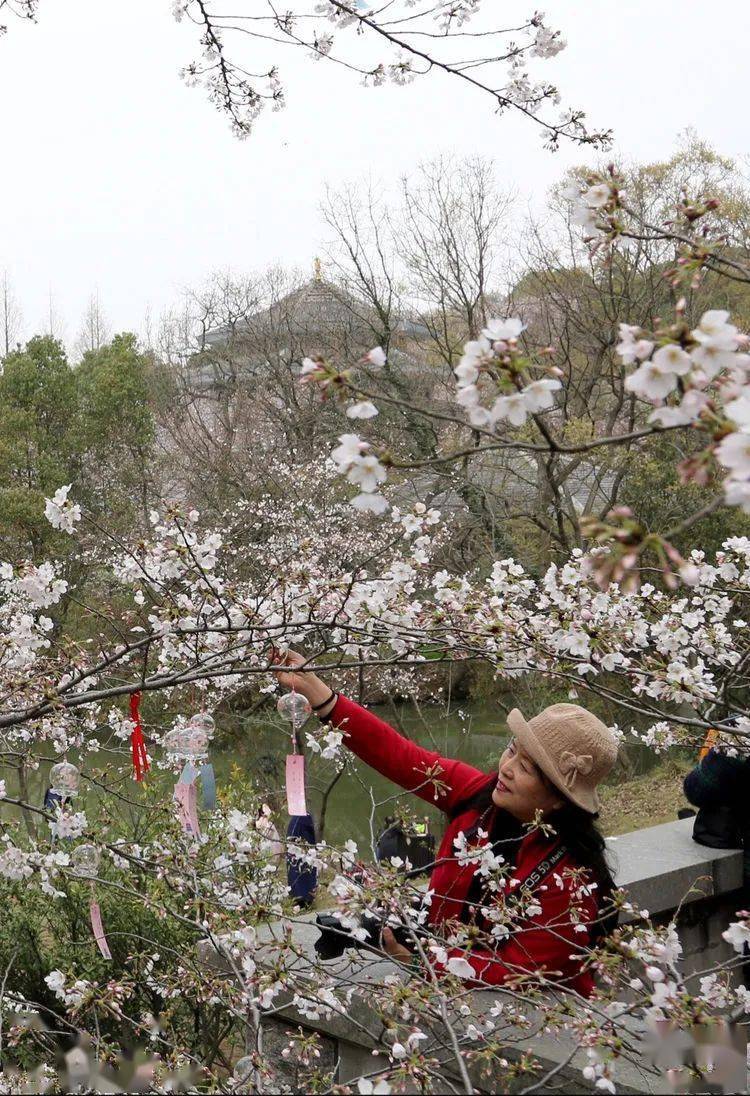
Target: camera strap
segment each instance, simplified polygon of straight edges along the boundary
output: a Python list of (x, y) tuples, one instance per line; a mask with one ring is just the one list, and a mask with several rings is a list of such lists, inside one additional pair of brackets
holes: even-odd
[(516, 882), (516, 888), (520, 886), (527, 886), (534, 890), (547, 876), (551, 874), (566, 854), (567, 850), (564, 844), (558, 843), (548, 855), (541, 861), (524, 877)]

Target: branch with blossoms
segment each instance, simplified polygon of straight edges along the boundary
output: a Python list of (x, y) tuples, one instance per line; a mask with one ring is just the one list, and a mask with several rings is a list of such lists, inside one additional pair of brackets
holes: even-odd
[(691, 195), (684, 189), (669, 218), (660, 224), (651, 223), (630, 205), (624, 180), (613, 164), (605, 170), (584, 173), (564, 190), (563, 195), (571, 204), (572, 223), (580, 227), (591, 252), (606, 261), (618, 248), (626, 251), (639, 241), (673, 244), (673, 258), (665, 274), (673, 288), (696, 288), (707, 271), (743, 284), (750, 281), (750, 262), (746, 257), (747, 239), (732, 240), (729, 223), (724, 223), (723, 195), (710, 193)]
[[(531, 359), (519, 339), (525, 326), (519, 318), (491, 321), (478, 340), (468, 342), (456, 370), (456, 403), (465, 410), (475, 443), (417, 461), (401, 461), (354, 434), (343, 434), (330, 456), (346, 479), (361, 489), (351, 502), (355, 508), (381, 514), (390, 508), (380, 488), (388, 479), (388, 468), (415, 468), (471, 461), (491, 452), (545, 454), (552, 459), (640, 442), (660, 432), (699, 427), (707, 432), (713, 444), (679, 465), (681, 480), (706, 485), (716, 477), (717, 463), (730, 470), (724, 484), (725, 502), (750, 511), (750, 453), (747, 443), (750, 414), (749, 356), (745, 351), (750, 340), (728, 321), (728, 313), (716, 310), (707, 311), (693, 330), (684, 321), (684, 303), (679, 301), (674, 323), (649, 333), (621, 323), (617, 351), (624, 365), (638, 367), (625, 378), (625, 389), (642, 399), (659, 404), (644, 427), (571, 445), (564, 438), (565, 421), (554, 413), (555, 395), (562, 387), (560, 372), (552, 363)], [(637, 584), (642, 563), (652, 554), (659, 560), (666, 583), (673, 583), (675, 574), (688, 584), (694, 572), (664, 535), (651, 534), (641, 527), (627, 508), (620, 507), (601, 517), (583, 516), (580, 530), (589, 543), (609, 544), (612, 550), (597, 570), (604, 587), (611, 580)], [(341, 371), (322, 360), (306, 360), (301, 371), (301, 382), (317, 384), (324, 395), (332, 392), (342, 404), (351, 398), (345, 413), (350, 419), (371, 420), (378, 414), (377, 394), (360, 390), (352, 370)], [(461, 424), (461, 416), (408, 404), (409, 410), (426, 417)], [(722, 504), (719, 498), (680, 523), (680, 533)], [(382, 365), (382, 351), (377, 347), (368, 357), (370, 364)], [(396, 397), (384, 396), (381, 402), (397, 408), (406, 404)], [(528, 441), (528, 426), (533, 424), (540, 440)], [(519, 438), (508, 432), (511, 428), (526, 428)], [(676, 406), (667, 402), (674, 393), (681, 400)]]
[[(3, 624), (7, 640), (0, 661), (5, 709), (0, 717), (7, 749), (22, 749), (31, 723), (38, 739), (79, 746), (101, 719), (103, 705), (136, 691), (149, 694), (201, 684), (214, 705), (253, 680), (266, 689), (274, 648), (305, 644), (309, 667), (341, 674), (364, 665), (372, 670), (419, 669), (438, 660), (476, 660), (489, 663), (497, 676), (510, 679), (533, 672), (586, 688), (622, 708), (661, 725), (684, 729), (684, 739), (694, 741), (713, 720), (715, 708), (728, 704), (743, 716), (747, 661), (743, 629), (747, 614), (745, 587), (750, 567), (748, 541), (735, 537), (712, 563), (696, 550), (681, 565), (683, 580), (691, 582), (691, 597), (622, 581), (620, 549), (602, 545), (586, 556), (578, 550), (563, 566), (552, 565), (540, 580), (532, 580), (513, 560), (497, 561), (489, 572), (453, 574), (435, 563), (450, 530), (437, 510), (418, 503), (410, 512), (395, 509), (379, 550), (346, 574), (322, 552), (330, 537), (293, 547), (293, 526), (274, 543), (264, 531), (259, 545), (245, 544), (249, 558), (262, 551), (263, 565), (254, 577), (243, 578), (234, 554), (222, 560), (222, 533), (198, 531), (199, 515), (154, 517), (154, 540), (116, 558), (113, 571), (135, 607), (119, 622), (116, 641), (96, 655), (51, 637), (52, 623), (46, 613), (67, 591), (52, 564), (3, 569)], [(81, 523), (80, 511), (64, 488), (47, 504), (51, 519), (61, 528)], [(129, 721), (113, 716), (126, 739)], [(350, 542), (351, 520), (340, 506)]]
[[(558, 110), (562, 97), (553, 83), (534, 80), (530, 65), (557, 55), (567, 45), (560, 32), (546, 27), (542, 13), (536, 12), (515, 27), (498, 26), (492, 6), (480, 0), (440, 0), (418, 7), (409, 0), (394, 0), (379, 7), (370, 7), (359, 0), (322, 0), (313, 4), (300, 0), (280, 11), (273, 2), (234, 4), (230, 12), (218, 11), (212, 0), (170, 0), (174, 19), (193, 23), (200, 33), (200, 55), (180, 71), (185, 84), (203, 88), (211, 103), (228, 118), (235, 136), (247, 138), (266, 107), (278, 112), (284, 108), (287, 96), (281, 59), (292, 47), (310, 59), (336, 65), (368, 87), (401, 86), (437, 73), (489, 100), (495, 113), (518, 112), (542, 132), (546, 146), (554, 150), (564, 141), (605, 148), (611, 139), (609, 131), (588, 130), (583, 110)], [(0, 9), (33, 21), (37, 16), (38, 0), (2, 0)], [(253, 48), (252, 71), (242, 51), (245, 44)], [(265, 50), (265, 60), (259, 64), (254, 59)]]
[[(229, 115), (234, 133), (246, 138), (264, 106), (270, 102), (275, 110), (283, 108), (286, 94), (275, 61), (264, 74), (251, 73), (234, 58), (237, 42), (248, 39), (272, 52), (274, 46), (291, 46), (301, 49), (314, 60), (326, 60), (360, 77), (364, 86), (404, 85), (432, 73), (441, 73), (492, 99), (496, 111), (516, 110), (541, 129), (549, 148), (556, 148), (562, 139), (603, 147), (609, 140), (609, 133), (587, 131), (583, 111), (568, 111), (555, 121), (544, 108), (559, 105), (560, 97), (554, 85), (533, 82), (527, 70), (529, 60), (553, 57), (566, 46), (559, 32), (547, 29), (539, 12), (517, 28), (498, 28), (492, 15), (483, 20), (481, 0), (440, 1), (417, 11), (408, 0), (373, 10), (361, 3), (323, 0), (312, 9), (304, 4), (280, 13), (268, 2), (265, 14), (236, 12), (226, 15), (212, 9), (204, 0), (177, 0), (173, 7), (176, 19), (188, 18), (202, 29), (202, 57), (182, 70), (187, 83), (203, 86), (213, 102)], [(470, 22), (479, 26), (475, 33), (467, 28)], [(503, 65), (507, 71), (501, 76), (494, 75)]]
[[(413, 939), (419, 961), (375, 981), (371, 972), (382, 956), (365, 949), (333, 964), (315, 959), (302, 944), (310, 926), (289, 901), (264, 827), (248, 812), (227, 805), (209, 821), (199, 841), (187, 839), (160, 818), (158, 837), (151, 822), (137, 842), (120, 838), (92, 876), (80, 878), (71, 854), (9, 846), (0, 857), (0, 876), (6, 895), (24, 894), (26, 905), (40, 886), (49, 901), (75, 907), (91, 885), (97, 888), (110, 928), (115, 960), (104, 964), (88, 958), (82, 941), (44, 977), (53, 1002), (39, 1009), (48, 1021), (54, 1015), (60, 1028), (85, 1032), (103, 1063), (115, 1060), (123, 1028), (150, 1045), (156, 1069), (175, 1069), (186, 1060), (220, 1091), (278, 1091), (284, 1082), (283, 1062), (299, 1048), (291, 1031), (281, 1056), (263, 1054), (263, 1036), (279, 1017), (287, 1030), (294, 1014), (308, 1030), (336, 1018), (379, 1053), (374, 1071), (383, 1092), (408, 1080), (443, 1088), (458, 1076), (469, 1093), (473, 1072), (533, 1091), (544, 1071), (528, 1044), (536, 1031), (552, 1032), (574, 1051), (585, 1048), (584, 1079), (612, 1085), (625, 1062), (637, 1063), (642, 1052), (633, 1036), (632, 1021), (676, 1019), (698, 1023), (749, 1008), (747, 993), (729, 982), (740, 958), (686, 978), (680, 974), (680, 944), (673, 925), (658, 927), (618, 894), (614, 902), (631, 920), (604, 949), (587, 946), (578, 911), (588, 892), (576, 873), (562, 873), (555, 885), (571, 889), (572, 911), (549, 928), (600, 974), (600, 990), (586, 1003), (559, 984), (538, 983), (523, 971), (490, 995), (476, 996), (465, 980), (475, 974), (466, 957), (493, 946), (511, 930), (520, 940), (534, 930), (535, 896), (523, 885), (508, 895), (502, 917), (488, 897), (507, 891), (508, 866), (501, 850), (456, 840), (454, 854), (459, 863), (474, 866), (486, 884), (491, 932), (458, 926), (449, 938), (426, 922), (426, 910), (411, 903), (422, 893), (402, 875), (400, 863), (362, 866), (352, 840), (340, 849), (289, 844), (289, 852), (328, 880), (326, 892), (342, 931), (362, 940), (362, 919), (370, 913), (402, 927)], [(214, 1010), (220, 1010), (224, 1043), (243, 1047), (227, 1060), (206, 1040), (190, 1038), (179, 1023), (186, 1009), (201, 1017), (201, 1028), (209, 1031)], [(17, 1054), (29, 1041), (23, 1018), (36, 1005), (10, 991), (22, 1015), (8, 1018), (11, 1044)], [(329, 1092), (333, 1077), (315, 1075), (316, 1053), (310, 1053), (296, 1090)], [(725, 936), (740, 951), (748, 933), (742, 918), (730, 926)], [(137, 1013), (145, 990), (164, 1006), (161, 1013)], [(127, 918), (140, 909), (141, 931), (127, 930)]]
[[(38, 12), (39, 0), (0, 0), (0, 15), (8, 13), (20, 18), (32, 21), (36, 21)], [(7, 31), (7, 24), (0, 24), (0, 36), (4, 35)]]

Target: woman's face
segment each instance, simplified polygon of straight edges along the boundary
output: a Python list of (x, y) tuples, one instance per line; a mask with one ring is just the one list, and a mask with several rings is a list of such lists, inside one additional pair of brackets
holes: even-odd
[(492, 793), (492, 803), (505, 810), (521, 822), (531, 822), (540, 811), (544, 816), (564, 804), (563, 796), (547, 783), (531, 758), (512, 739), (499, 760), (498, 781)]

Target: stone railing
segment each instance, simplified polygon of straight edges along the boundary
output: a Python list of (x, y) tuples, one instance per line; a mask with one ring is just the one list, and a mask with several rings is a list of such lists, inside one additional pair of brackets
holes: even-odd
[(683, 949), (682, 970), (687, 974), (703, 970), (733, 956), (735, 952), (720, 936), (738, 909), (742, 907), (742, 851), (712, 849), (699, 845), (692, 840), (693, 818), (643, 829), (607, 840), (617, 885), (626, 889), (633, 903), (647, 910), (656, 922), (671, 921), (679, 907), (677, 921)]
[[(692, 842), (692, 818), (637, 831), (608, 840), (616, 881), (626, 889), (633, 904), (648, 911), (657, 923), (676, 917), (684, 949), (684, 973), (695, 974), (734, 954), (720, 936), (741, 902), (742, 853), (704, 848)], [(317, 1031), (321, 1039), (321, 1067), (336, 1068), (339, 1084), (386, 1068), (388, 1058), (383, 1055), (383, 1020), (367, 1001), (385, 977), (404, 976), (393, 964), (362, 953), (348, 953), (331, 964), (331, 971), (355, 988), (346, 1016), (334, 1015), (327, 1019), (310, 1020), (291, 1007), (283, 1007), (264, 1021), (264, 1052), (277, 1061), (288, 1030), (301, 1027)], [(538, 1028), (531, 1009), (528, 1029), (508, 1033), (508, 1059), (530, 1051), (550, 1076), (538, 1091), (567, 1093), (593, 1091), (581, 1077), (586, 1055), (582, 1049), (571, 1055), (572, 1046)], [(651, 1065), (647, 1034), (635, 1020), (629, 1028), (636, 1052), (617, 1064), (617, 1093), (666, 1093), (674, 1091), (665, 1077)], [(444, 1075), (451, 1077), (456, 1091), (465, 1091), (443, 1033), (420, 1047), (444, 1062)], [(473, 1069), (471, 1079), (478, 1092), (507, 1092), (515, 1090), (497, 1069), (489, 1079)], [(296, 926), (295, 937), (302, 966), (319, 933), (312, 922)], [(474, 992), (471, 997), (473, 1015), (485, 1013), (505, 994), (500, 990)], [(460, 1030), (468, 1018), (454, 1017)]]

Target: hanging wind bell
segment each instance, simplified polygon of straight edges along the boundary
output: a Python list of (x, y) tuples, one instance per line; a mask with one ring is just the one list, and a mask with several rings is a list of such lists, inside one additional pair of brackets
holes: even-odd
[(306, 802), (304, 756), (297, 751), (297, 733), (309, 716), (312, 710), (305, 697), (293, 691), (281, 697), (277, 704), (278, 713), (292, 725), (292, 753), (286, 757), (286, 790), (288, 811), (291, 816), (307, 815)]
[[(204, 810), (214, 810), (216, 806), (216, 781), (214, 767), (206, 758), (201, 765), (199, 770)], [(193, 715), (190, 720), (190, 726), (199, 728), (206, 732), (210, 742), (215, 730), (215, 719), (207, 712), (203, 711)]]
[(80, 780), (80, 772), (76, 766), (69, 762), (63, 761), (52, 766), (49, 773), (50, 791), (53, 795), (60, 797), (63, 801), (78, 795)]
[(98, 848), (91, 844), (84, 843), (74, 848), (71, 854), (71, 869), (74, 874), (82, 878), (94, 878), (97, 876), (100, 862), (100, 852)]
[(91, 897), (89, 907), (90, 922), (95, 941), (103, 957), (108, 960), (113, 959), (106, 937), (103, 926), (100, 907), (95, 896), (95, 886), (94, 881), (98, 874), (101, 855), (98, 847), (86, 843), (76, 847), (71, 854), (71, 872), (80, 878), (91, 880)]
[(291, 724), (295, 733), (302, 727), (312, 711), (311, 706), (305, 697), (293, 691), (282, 696), (277, 703), (277, 709), (280, 715)]
[[(182, 772), (174, 788), (174, 797), (180, 807), (180, 819), (183, 830), (195, 836), (200, 834), (197, 810), (197, 779), (200, 774), (204, 798), (204, 804), (207, 809), (214, 809), (216, 800), (215, 776), (213, 766), (207, 761), (209, 744), (215, 730), (215, 721), (209, 713), (201, 712), (193, 715), (187, 724), (173, 728), (164, 736), (163, 746), (168, 756), (175, 761), (185, 761)], [(199, 768), (194, 762), (203, 762)]]
[[(163, 746), (168, 755), (176, 760), (193, 762), (207, 758), (208, 746), (213, 733), (214, 722), (212, 717), (203, 715), (198, 717), (201, 721), (195, 722), (196, 717), (192, 718), (186, 725), (178, 726), (166, 733), (163, 739)], [(210, 725), (205, 721), (210, 720)]]

